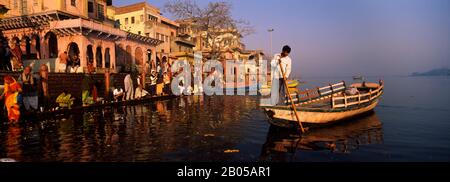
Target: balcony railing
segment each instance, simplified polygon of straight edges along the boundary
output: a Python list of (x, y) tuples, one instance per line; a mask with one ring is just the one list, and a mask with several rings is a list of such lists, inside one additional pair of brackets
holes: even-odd
[(50, 27), (51, 27), (55, 29), (76, 28), (82, 27), (85, 28), (96, 31), (118, 36), (121, 37), (126, 37), (127, 33), (126, 32), (116, 28), (100, 23), (94, 22), (96, 21), (91, 21), (79, 18), (80, 19), (73, 19), (58, 21), (54, 21), (50, 22)]

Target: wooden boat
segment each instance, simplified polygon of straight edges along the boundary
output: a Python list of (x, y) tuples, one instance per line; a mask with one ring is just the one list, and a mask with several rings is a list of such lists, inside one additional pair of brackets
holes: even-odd
[[(353, 83), (350, 87), (357, 89), (358, 93), (353, 95), (348, 95), (346, 92), (347, 88), (345, 82), (343, 81), (335, 84), (331, 84), (325, 87), (291, 93), (299, 116), (300, 121), (304, 125), (310, 126), (324, 125), (348, 119), (371, 111), (376, 107), (383, 92), (383, 82), (375, 83)], [(278, 106), (261, 106), (271, 124), (282, 127), (298, 127), (298, 122), (296, 118), (289, 102), (287, 105)]]
[(374, 112), (370, 112), (366, 114), (353, 120), (355, 121), (338, 123), (329, 127), (325, 127), (313, 129), (304, 134), (300, 135), (297, 130), (290, 129), (271, 126), (268, 132), (265, 144), (263, 146), (261, 157), (264, 159), (273, 158), (286, 160), (289, 154), (294, 154), (298, 151), (322, 151), (322, 150), (340, 153), (348, 153), (359, 148), (361, 145), (379, 144), (383, 143), (382, 123)]
[(52, 110), (41, 112), (33, 112), (23, 113), (23, 118), (43, 119), (48, 118), (52, 118), (56, 116), (63, 116), (67, 114), (71, 114), (89, 111), (101, 108), (102, 109), (106, 107), (113, 107), (130, 106), (148, 103), (152, 102), (157, 101), (167, 100), (179, 97), (180, 96), (170, 95), (162, 95), (164, 96), (146, 97), (139, 99), (121, 101), (113, 102), (115, 101), (110, 102), (98, 103), (90, 105), (72, 107), (71, 109), (65, 108), (64, 109)]

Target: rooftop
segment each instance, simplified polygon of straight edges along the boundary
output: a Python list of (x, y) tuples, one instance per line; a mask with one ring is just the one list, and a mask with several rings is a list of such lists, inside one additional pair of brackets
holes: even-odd
[(141, 9), (145, 8), (152, 9), (158, 12), (160, 12), (160, 9), (147, 3), (148, 2), (141, 2), (137, 3), (124, 6), (116, 7), (116, 14), (123, 14), (135, 11), (143, 10)]

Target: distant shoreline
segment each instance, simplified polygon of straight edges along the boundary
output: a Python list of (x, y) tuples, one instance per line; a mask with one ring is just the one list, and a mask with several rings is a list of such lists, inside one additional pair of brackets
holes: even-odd
[(410, 75), (408, 75), (412, 77), (423, 76), (450, 76), (450, 69), (446, 68), (442, 68), (440, 69), (434, 69), (427, 72), (419, 73), (420, 72), (415, 72)]

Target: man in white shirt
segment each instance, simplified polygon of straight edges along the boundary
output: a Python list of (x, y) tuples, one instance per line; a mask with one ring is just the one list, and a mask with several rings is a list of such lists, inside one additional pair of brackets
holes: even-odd
[(271, 99), (271, 104), (274, 105), (285, 105), (285, 100), (287, 96), (286, 94), (285, 83), (283, 79), (283, 75), (280, 68), (280, 61), (287, 80), (291, 72), (291, 59), (289, 56), (290, 51), (291, 53), (291, 48), (287, 45), (282, 48), (282, 53), (280, 54), (275, 54), (273, 60), (271, 61), (272, 75)]

